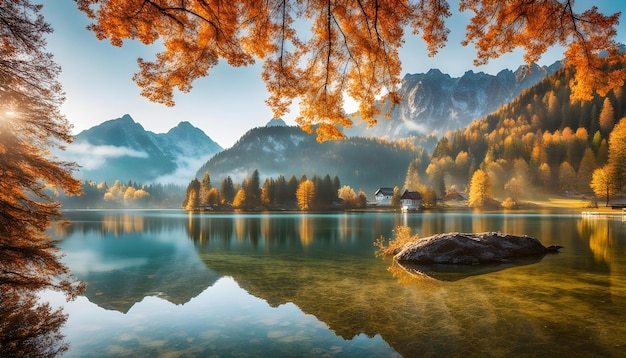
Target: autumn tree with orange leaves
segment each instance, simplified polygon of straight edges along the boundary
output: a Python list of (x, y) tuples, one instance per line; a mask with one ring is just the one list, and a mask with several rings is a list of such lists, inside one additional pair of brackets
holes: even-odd
[(58, 79), (60, 68), (53, 62), (52, 55), (45, 52), (45, 35), (53, 31), (39, 13), (42, 5), (33, 5), (27, 0), (0, 0), (0, 350), (3, 356), (23, 356), (52, 357), (68, 349), (59, 330), (66, 318), (61, 312), (40, 301), (35, 292), (46, 289), (59, 291), (71, 298), (82, 292), (84, 285), (76, 282), (68, 269), (60, 260), (58, 249), (45, 233), (53, 219), (60, 217), (59, 206), (46, 188), (50, 188), (70, 194), (78, 194), (81, 188), (80, 182), (72, 178), (73, 164), (60, 161), (50, 155), (50, 149), (71, 141), (71, 126), (59, 111), (64, 98)]
[[(372, 125), (379, 111), (375, 99), (383, 93), (393, 103), (398, 103), (401, 65), (397, 50), (404, 44), (406, 31), (421, 35), (427, 46), (429, 56), (433, 56), (446, 44), (449, 32), (444, 21), (452, 14), (447, 0), (212, 0), (75, 0), (79, 8), (94, 21), (89, 27), (99, 39), (109, 39), (114, 46), (121, 46), (126, 39), (137, 39), (146, 44), (162, 41), (165, 48), (154, 61), (139, 58), (139, 72), (133, 77), (142, 89), (142, 94), (153, 101), (172, 106), (174, 89), (189, 92), (194, 80), (208, 75), (210, 69), (223, 59), (232, 66), (247, 66), (258, 60), (263, 62), (263, 77), (269, 93), (268, 103), (277, 118), (284, 115), (294, 100), (299, 100), (300, 112), (296, 120), (307, 132), (315, 128), (320, 141), (344, 137), (341, 128), (352, 126), (352, 119), (343, 110), (344, 94), (358, 101), (360, 117)], [(474, 63), (478, 65), (521, 47), (525, 52), (524, 59), (528, 64), (537, 62), (550, 46), (564, 45), (567, 63), (577, 69), (570, 86), (577, 99), (589, 99), (596, 92), (601, 95), (621, 86), (626, 78), (625, 59), (615, 40), (620, 13), (603, 15), (595, 6), (580, 13), (573, 10), (574, 0), (458, 0), (459, 11), (473, 12), (462, 45), (473, 44), (478, 52)], [(302, 24), (310, 25), (310, 31), (299, 31)]]
[(72, 178), (73, 163), (62, 162), (50, 154), (50, 149), (72, 141), (70, 124), (60, 112), (60, 106), (64, 99), (61, 87), (57, 80), (60, 69), (53, 61), (51, 54), (45, 52), (45, 34), (52, 31), (39, 12), (41, 5), (33, 5), (27, 0), (0, 1), (0, 291), (4, 292), (9, 287), (25, 287), (31, 284), (35, 287), (56, 289), (70, 293), (74, 292), (69, 286), (71, 280), (52, 279), (55, 274), (69, 275), (67, 268), (58, 261), (55, 247), (45, 232), (48, 228), (51, 220), (60, 216), (59, 205), (46, 189), (50, 188), (70, 194), (78, 194), (81, 189), (80, 181)]

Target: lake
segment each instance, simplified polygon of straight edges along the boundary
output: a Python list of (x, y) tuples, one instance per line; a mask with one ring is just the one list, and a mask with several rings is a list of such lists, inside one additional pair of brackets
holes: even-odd
[[(62, 332), (71, 346), (65, 356), (186, 356), (285, 356), (410, 357), (461, 356), (466, 357), (557, 356), (626, 357), (626, 225), (616, 218), (583, 218), (579, 212), (552, 212), (478, 213), (466, 212), (301, 214), (297, 213), (188, 213), (178, 210), (148, 211), (68, 211), (64, 214), (74, 224), (54, 227), (49, 233), (60, 242), (65, 261), (77, 278), (88, 283), (86, 294), (67, 304), (60, 294), (49, 292), (41, 294), (54, 305), (61, 305), (69, 316)], [(562, 244), (561, 253), (516, 266), (490, 266), (488, 274), (471, 271), (439, 279), (408, 272), (389, 261), (375, 256), (374, 241), (381, 236), (390, 238), (398, 225), (408, 226), (422, 237), (443, 232), (498, 232), (535, 236), (545, 245)]]

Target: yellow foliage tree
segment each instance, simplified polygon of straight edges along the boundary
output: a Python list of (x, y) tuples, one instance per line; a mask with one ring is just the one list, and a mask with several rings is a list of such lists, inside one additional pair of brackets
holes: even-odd
[(234, 198), (232, 203), (233, 207), (241, 209), (245, 208), (246, 204), (246, 194), (244, 189), (239, 189), (236, 194)]
[(618, 190), (622, 190), (626, 183), (626, 117), (624, 117), (614, 127), (609, 137), (608, 146), (608, 162), (614, 175), (613, 179), (616, 184)]
[[(344, 93), (358, 101), (361, 118), (373, 125), (379, 110), (374, 99), (383, 92), (393, 103), (398, 103), (401, 68), (398, 50), (404, 43), (406, 28), (422, 35), (431, 57), (446, 44), (449, 31), (444, 22), (452, 14), (447, 0), (388, 0), (366, 1), (334, 0), (269, 0), (265, 1), (245, 0), (221, 1), (188, 0), (75, 0), (79, 8), (95, 22), (90, 27), (99, 39), (108, 38), (114, 46), (121, 46), (126, 39), (137, 39), (146, 44), (162, 41), (164, 50), (157, 54), (155, 62), (139, 58), (139, 71), (133, 78), (142, 89), (142, 94), (153, 101), (174, 106), (174, 89), (190, 92), (194, 80), (208, 75), (210, 69), (223, 59), (232, 66), (247, 66), (259, 59), (264, 62), (262, 76), (270, 95), (267, 101), (277, 119), (285, 114), (294, 99), (299, 100), (300, 112), (297, 122), (306, 130), (311, 131), (316, 126), (319, 140), (344, 137), (339, 128), (352, 126), (352, 119), (343, 111)], [(619, 14), (603, 15), (594, 7), (581, 13), (574, 12), (571, 0), (526, 1), (459, 0), (459, 11), (473, 11), (463, 45), (474, 44), (477, 50), (476, 64), (483, 64), (517, 48), (525, 50), (525, 62), (536, 63), (548, 47), (558, 44), (567, 47), (565, 54), (568, 63), (576, 69), (572, 85), (574, 96), (581, 99), (590, 99), (595, 89), (601, 95), (622, 85), (626, 77), (626, 71), (616, 65), (626, 62), (615, 40)], [(303, 23), (311, 23), (310, 32), (299, 33), (296, 28)]]
[(217, 188), (211, 188), (208, 193), (207, 198), (207, 205), (212, 206), (216, 206), (220, 204), (222, 200), (221, 196)]
[(144, 186), (142, 186), (142, 188), (135, 191), (134, 194), (133, 199), (137, 201), (141, 201), (146, 199), (150, 197), (150, 196), (149, 192), (146, 191)]
[(199, 196), (198, 191), (192, 191), (188, 193), (187, 202), (185, 208), (187, 210), (194, 210), (198, 209), (199, 205)]
[(606, 198), (606, 206), (608, 206), (610, 199), (616, 192), (616, 185), (612, 178), (613, 176), (610, 165), (606, 166), (602, 167), (595, 170), (592, 175), (592, 179), (590, 185), (591, 188), (597, 196)]
[(491, 198), (491, 182), (489, 177), (485, 171), (478, 169), (474, 173), (471, 179), (469, 193), (468, 206), (476, 208), (480, 208), (485, 206)]
[(134, 187), (130, 186), (128, 186), (125, 191), (124, 194), (123, 199), (124, 197), (124, 202), (129, 203), (127, 202), (132, 202), (135, 198), (135, 194), (136, 190)]
[(338, 192), (338, 198), (339, 198), (344, 201), (343, 202), (343, 206), (346, 208), (351, 208), (357, 205), (357, 196), (355, 192), (350, 186), (345, 185), (339, 189)]
[(104, 198), (107, 201), (122, 201), (124, 198), (127, 188), (125, 184), (122, 184), (120, 180), (116, 180), (112, 186), (108, 188), (107, 192), (105, 193)]
[(312, 206), (315, 195), (315, 187), (314, 183), (310, 180), (305, 180), (299, 184), (296, 193), (297, 202), (299, 210), (310, 210)]

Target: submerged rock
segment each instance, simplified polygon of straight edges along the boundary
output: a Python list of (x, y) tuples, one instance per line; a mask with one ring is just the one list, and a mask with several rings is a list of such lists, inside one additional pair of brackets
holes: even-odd
[(407, 244), (394, 256), (394, 260), (401, 263), (406, 262), (417, 264), (459, 264), (470, 265), (488, 263), (502, 263), (521, 258), (544, 255), (550, 252), (558, 252), (559, 246), (545, 247), (535, 238), (524, 235), (520, 236), (491, 232), (487, 233), (448, 233), (435, 235)]

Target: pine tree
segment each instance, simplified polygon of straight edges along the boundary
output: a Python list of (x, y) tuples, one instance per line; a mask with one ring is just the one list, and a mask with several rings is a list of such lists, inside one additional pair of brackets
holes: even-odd
[(421, 165), (421, 161), (418, 157), (410, 162), (408, 167), (407, 172), (404, 183), (404, 189), (411, 191), (416, 191), (420, 186), (420, 177), (419, 173)]
[(576, 182), (576, 172), (572, 166), (569, 162), (565, 161), (559, 167), (559, 187), (562, 192), (574, 190)]
[(276, 201), (276, 187), (275, 182), (273, 178), (266, 178), (266, 179), (261, 189), (261, 204), (269, 206), (275, 205)]
[(200, 203), (198, 191), (192, 190), (194, 191), (189, 192), (187, 197), (185, 198), (187, 199), (185, 209), (188, 210), (194, 210), (198, 208)]
[(332, 179), (331, 179), (329, 174), (326, 174), (323, 179), (321, 184), (320, 191), (320, 196), (321, 202), (325, 205), (331, 205), (335, 201), (336, 197), (336, 190), (334, 190)]
[(288, 203), (288, 197), (287, 193), (288, 191), (286, 178), (282, 175), (280, 175), (277, 179), (275, 185), (275, 196), (274, 200), (276, 204), (280, 204), (283, 205)]
[(246, 195), (247, 199), (251, 206), (255, 206), (259, 205), (261, 201), (260, 198), (260, 177), (259, 173), (257, 169), (255, 169), (252, 174), (244, 188), (246, 191)]
[(589, 185), (592, 179), (592, 175), (597, 166), (597, 163), (594, 152), (591, 148), (587, 148), (584, 154), (578, 169), (576, 183), (577, 181), (577, 190), (584, 192), (589, 191), (590, 187)]
[(200, 188), (201, 184), (195, 177), (188, 185), (186, 190), (186, 194), (184, 199), (181, 205), (182, 208), (186, 210), (195, 210), (199, 208), (200, 204)]
[(207, 206), (209, 203), (208, 195), (212, 188), (210, 176), (208, 172), (209, 171), (206, 171), (200, 183), (199, 197), (200, 205)]
[(247, 203), (248, 201), (246, 197), (246, 191), (242, 188), (237, 191), (237, 192), (233, 200), (233, 207), (240, 209), (246, 209), (247, 207)]
[(293, 204), (297, 204), (296, 192), (299, 184), (298, 179), (296, 179), (295, 175), (292, 175), (289, 179), (287, 183), (287, 197), (288, 203)]
[(220, 186), (220, 191), (223, 197), (225, 203), (233, 203), (234, 199), (236, 193), (235, 192), (234, 184), (231, 177), (227, 176), (222, 182)]

